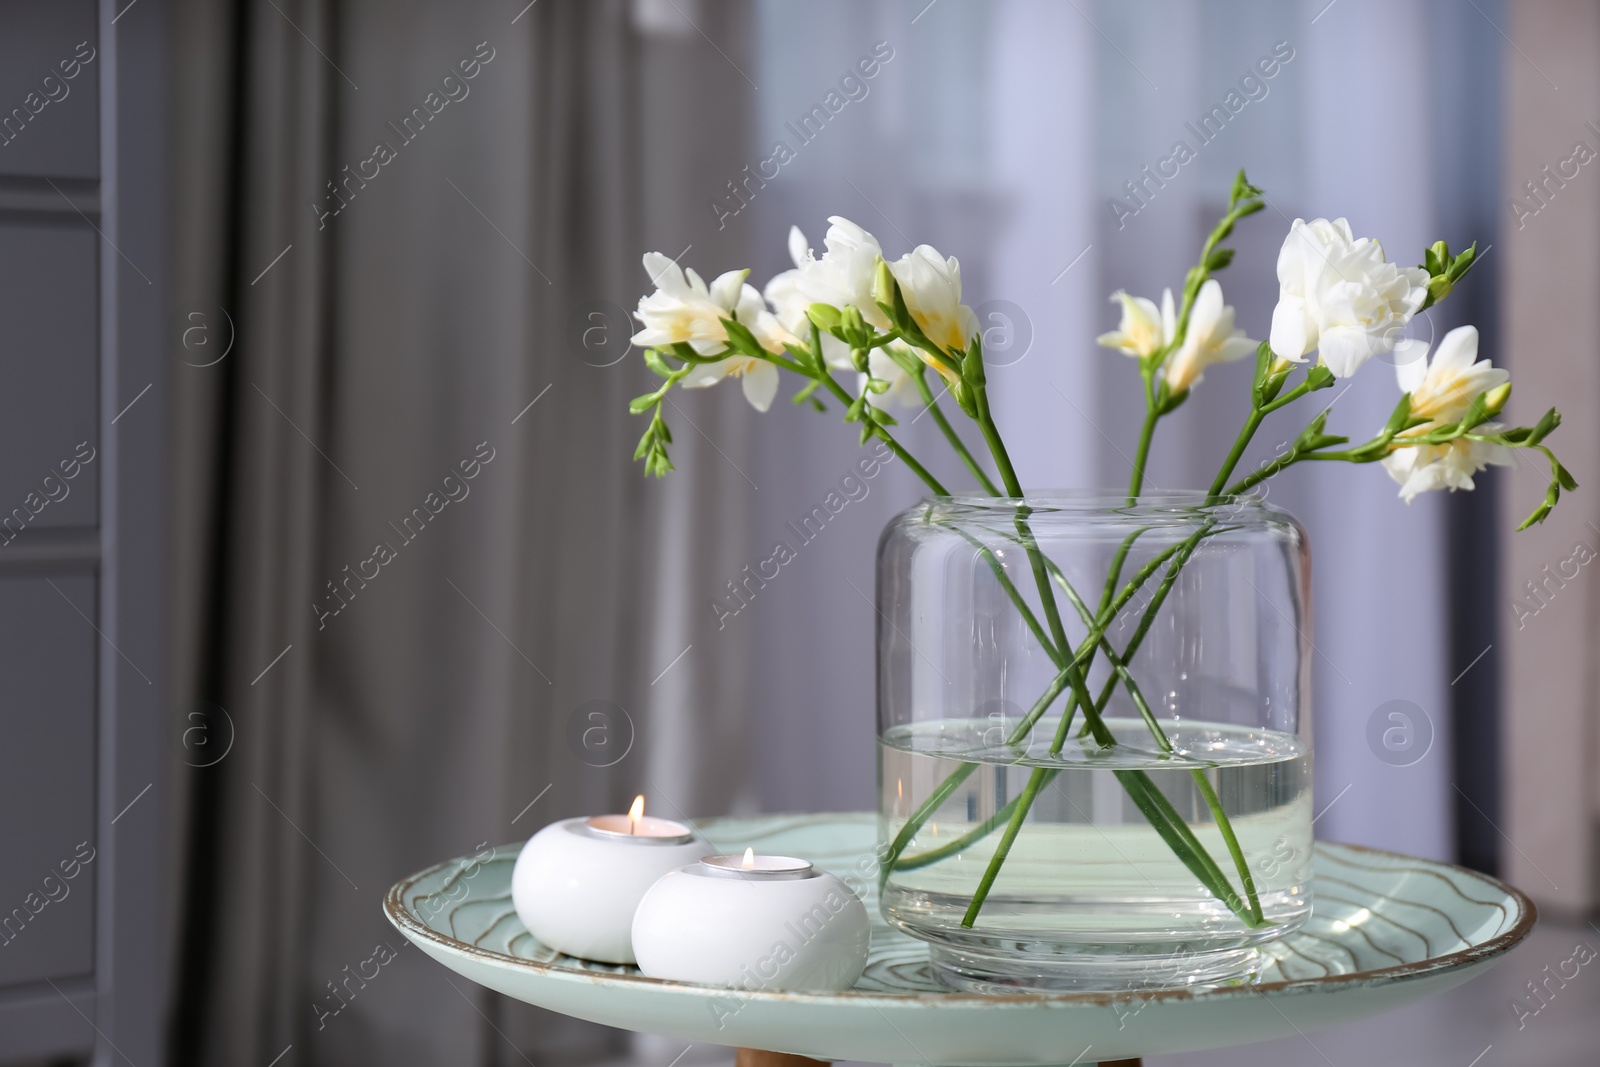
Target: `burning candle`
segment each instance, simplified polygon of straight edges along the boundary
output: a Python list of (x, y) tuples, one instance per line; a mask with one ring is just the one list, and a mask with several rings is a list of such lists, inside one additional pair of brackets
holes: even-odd
[(659, 877), (714, 850), (685, 823), (646, 815), (641, 794), (625, 814), (609, 814), (558, 821), (537, 832), (524, 846), (512, 873), (512, 899), (515, 910), (530, 933), (547, 946), (569, 955), (607, 963), (634, 964), (630, 929), (639, 900)]
[(748, 847), (742, 855), (714, 855), (677, 869), (658, 880), (639, 903), (632, 929), (633, 948), (641, 971), (652, 977), (753, 990), (841, 991), (853, 987), (865, 967), (869, 944), (869, 921), (864, 903), (843, 881), (800, 858), (757, 854)]
[(587, 829), (601, 836), (641, 838), (651, 842), (682, 843), (693, 837), (691, 828), (682, 822), (644, 815), (645, 799), (643, 795), (638, 795), (626, 815), (609, 814), (588, 817), (584, 822)]

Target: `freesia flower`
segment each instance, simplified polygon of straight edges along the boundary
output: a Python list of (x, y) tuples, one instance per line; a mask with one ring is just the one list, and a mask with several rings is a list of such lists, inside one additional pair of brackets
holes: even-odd
[[(889, 268), (900, 288), (911, 317), (926, 336), (937, 345), (952, 351), (964, 351), (973, 336), (980, 331), (975, 311), (961, 303), (961, 280), (959, 262), (955, 257), (944, 258), (930, 245), (920, 245), (891, 264)], [(940, 366), (941, 373), (949, 373)]]
[[(880, 409), (885, 409), (893, 402), (905, 407), (916, 407), (921, 405), (920, 391), (916, 387), (914, 376), (906, 372), (901, 365), (881, 348), (875, 348), (868, 354), (870, 377), (887, 381), (890, 387), (882, 393), (868, 393), (868, 403)], [(888, 346), (903, 354), (915, 357), (910, 347), (896, 342)], [(869, 374), (859, 374), (858, 379), (858, 391), (866, 388)]]
[[(730, 376), (740, 378), (744, 395), (751, 405), (762, 413), (768, 411), (778, 390), (780, 376), (777, 366), (768, 361), (737, 353), (714, 363), (699, 365), (690, 370), (681, 383), (684, 388), (706, 388)], [(785, 341), (794, 342), (794, 336), (782, 326), (753, 286), (743, 285), (731, 317), (751, 330), (758, 343), (767, 351), (780, 352)]]
[(1247, 337), (1242, 329), (1234, 329), (1235, 309), (1224, 304), (1220, 284), (1214, 279), (1208, 279), (1201, 287), (1192, 306), (1183, 342), (1176, 353), (1167, 360), (1165, 375), (1167, 383), (1173, 393), (1180, 393), (1200, 381), (1205, 369), (1212, 364), (1235, 361), (1253, 353), (1260, 343)]
[(1116, 349), (1131, 357), (1145, 358), (1169, 344), (1175, 333), (1176, 317), (1171, 289), (1165, 289), (1159, 311), (1152, 300), (1132, 296), (1121, 289), (1112, 294), (1111, 301), (1121, 303), (1122, 317), (1117, 330), (1100, 335), (1097, 340), (1100, 345)]
[[(1395, 442), (1458, 424), (1476, 397), (1509, 381), (1509, 372), (1493, 367), (1490, 360), (1477, 361), (1479, 335), (1474, 326), (1463, 326), (1446, 333), (1429, 363), (1427, 343), (1407, 340), (1396, 346), (1398, 379), (1402, 390), (1411, 394), (1412, 415), (1429, 418), (1429, 422), (1398, 434)], [(1473, 475), (1489, 465), (1510, 466), (1513, 462), (1509, 447), (1459, 438), (1442, 445), (1398, 446), (1381, 462), (1401, 487), (1400, 494), (1409, 504), (1421, 492), (1437, 488), (1474, 489)], [(1480, 428), (1489, 433), (1500, 428), (1492, 423), (1483, 423)]]
[(1281, 296), (1274, 311), (1270, 336), (1273, 353), (1301, 363), (1311, 351), (1319, 351), (1321, 359), (1337, 378), (1349, 377), (1372, 356), (1393, 349), (1401, 330), (1420, 307), (1427, 294), (1428, 272), (1421, 268), (1401, 268), (1386, 262), (1381, 245), (1369, 238), (1354, 239), (1347, 219), (1294, 221), (1277, 260)]
[(873, 293), (874, 274), (882, 253), (879, 243), (871, 233), (842, 216), (832, 216), (824, 241), (826, 251), (820, 259), (816, 257), (799, 228), (792, 226), (789, 237), (789, 251), (796, 268), (782, 273), (768, 283), (766, 292), (785, 327), (799, 335), (807, 331), (806, 311), (812, 303), (824, 303), (839, 308), (855, 306), (867, 323), (885, 331), (890, 324), (877, 305)]
[[(791, 226), (787, 247), (796, 268), (776, 274), (768, 283), (764, 292), (782, 326), (797, 338), (809, 337), (810, 327), (807, 311), (812, 303), (833, 303), (847, 290), (854, 291), (858, 282), (851, 276), (860, 265), (853, 251), (857, 246), (877, 248), (875, 238), (839, 217), (829, 233), (830, 250), (821, 261), (816, 260), (799, 226)], [(821, 333), (824, 362), (831, 366), (846, 370), (852, 365), (849, 346), (829, 333)], [(881, 321), (881, 313), (870, 299), (870, 277), (866, 297), (870, 307)], [(827, 263), (835, 245), (839, 250), (837, 260)], [(858, 292), (849, 299), (863, 299)], [(859, 235), (865, 235), (865, 241), (859, 241)]]
[(693, 269), (684, 270), (673, 260), (658, 252), (644, 254), (643, 265), (657, 287), (656, 291), (640, 299), (635, 316), (645, 327), (631, 338), (633, 344), (644, 347), (663, 348), (686, 342), (700, 355), (712, 355), (726, 348), (726, 332), (720, 320), (731, 316), (740, 299), (748, 269), (721, 274), (709, 287)]

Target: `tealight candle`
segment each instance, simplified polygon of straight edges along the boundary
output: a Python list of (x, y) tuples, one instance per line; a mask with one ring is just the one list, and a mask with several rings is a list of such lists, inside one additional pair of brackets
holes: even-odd
[(626, 815), (613, 814), (563, 820), (545, 827), (529, 840), (520, 853), (512, 874), (512, 899), (515, 910), (529, 932), (543, 944), (569, 955), (601, 962), (624, 964), (635, 963), (631, 942), (631, 923), (642, 896), (662, 875), (712, 852), (713, 848), (682, 822), (643, 815), (644, 797), (638, 797)]
[(751, 990), (842, 991), (853, 986), (865, 968), (869, 944), (869, 923), (865, 905), (842, 881), (799, 858), (758, 855), (748, 848), (743, 856), (712, 855), (664, 875), (644, 896), (633, 919), (633, 951), (642, 972), (652, 977)]

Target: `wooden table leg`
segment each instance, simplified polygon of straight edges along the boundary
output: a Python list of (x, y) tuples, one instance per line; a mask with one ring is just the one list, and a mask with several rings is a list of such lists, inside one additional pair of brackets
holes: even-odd
[(736, 1051), (735, 1067), (825, 1067), (830, 1061), (821, 1061), (802, 1056), (740, 1047)]

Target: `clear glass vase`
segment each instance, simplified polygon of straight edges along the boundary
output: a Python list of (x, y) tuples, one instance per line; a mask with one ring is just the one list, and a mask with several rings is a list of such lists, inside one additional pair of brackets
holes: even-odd
[(1243, 979), (1256, 970), (1260, 946), (1302, 926), (1311, 908), (1311, 790), (1309, 560), (1304, 532), (1289, 515), (1252, 498), (1209, 501), (1202, 492), (1144, 495), (1131, 505), (1124, 495), (1062, 491), (1018, 501), (977, 496), (931, 498), (892, 519), (880, 541), (877, 572), (881, 908), (889, 922), (930, 944), (932, 963), (948, 984), (967, 989), (1136, 989), (1210, 984)]

